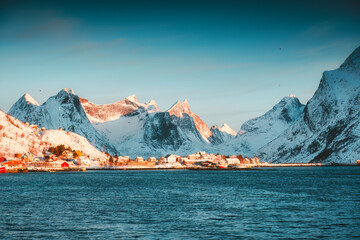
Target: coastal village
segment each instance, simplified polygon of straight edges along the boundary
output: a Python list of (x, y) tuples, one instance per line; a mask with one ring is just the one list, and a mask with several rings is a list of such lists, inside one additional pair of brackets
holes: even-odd
[(45, 150), (41, 156), (36, 156), (29, 152), (22, 154), (15, 154), (10, 159), (0, 155), (0, 172), (16, 173), (33, 171), (34, 172), (76, 171), (97, 170), (108, 170), (145, 169), (245, 169), (269, 165), (268, 163), (260, 162), (257, 157), (250, 158), (239, 155), (228, 156), (216, 154), (211, 154), (204, 152), (199, 152), (185, 156), (181, 156), (173, 154), (169, 154), (159, 158), (154, 157), (144, 158), (140, 156), (132, 159), (128, 156), (112, 156), (105, 152), (101, 158), (91, 158), (80, 151), (71, 150), (70, 148), (63, 145), (54, 147), (50, 147), (46, 153)]

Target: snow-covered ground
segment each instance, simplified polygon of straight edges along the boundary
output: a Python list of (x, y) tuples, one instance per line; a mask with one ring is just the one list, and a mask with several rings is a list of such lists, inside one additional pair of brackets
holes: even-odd
[(32, 151), (41, 153), (45, 145), (41, 140), (36, 126), (31, 126), (20, 121), (12, 117), (0, 110), (0, 154), (8, 158), (13, 158), (14, 154), (18, 153), (22, 154), (26, 152)]
[(73, 150), (78, 150), (84, 153), (90, 157), (90, 158), (97, 159), (106, 158), (106, 155), (97, 149), (92, 145), (89, 143), (87, 139), (82, 136), (79, 135), (71, 132), (67, 132), (60, 130), (46, 130), (40, 132), (42, 141), (47, 142), (53, 145), (53, 146), (62, 145), (69, 147)]

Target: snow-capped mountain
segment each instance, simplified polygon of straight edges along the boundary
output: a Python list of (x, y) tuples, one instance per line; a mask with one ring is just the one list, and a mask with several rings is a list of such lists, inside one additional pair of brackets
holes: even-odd
[(324, 72), (318, 88), (314, 95), (307, 103), (303, 114), (299, 120), (277, 138), (259, 150), (259, 155), (262, 160), (273, 162), (344, 162), (342, 163), (353, 162), (360, 157), (360, 50), (360, 46), (352, 53), (338, 69)]
[(108, 152), (114, 154), (116, 153), (116, 149), (109, 143), (107, 139), (96, 131), (90, 122), (81, 104), (78, 96), (70, 89), (64, 89), (62, 90), (55, 96), (50, 97), (44, 104), (40, 105), (27, 94), (21, 97), (12, 107), (9, 112), (10, 115), (24, 122), (28, 122), (31, 124), (35, 124), (48, 129), (59, 129), (59, 127), (67, 131), (76, 133), (85, 137), (95, 146), (102, 150), (104, 146)]
[[(151, 104), (145, 104), (129, 114), (120, 116), (117, 120), (100, 123), (93, 123), (94, 127), (101, 133), (108, 138), (111, 143), (115, 146), (120, 154), (135, 157), (140, 155), (145, 157), (152, 156), (163, 156), (171, 152), (184, 155), (194, 152), (202, 150), (210, 145), (209, 141), (206, 137), (208, 133), (206, 130), (207, 125), (195, 114), (191, 112), (189, 105), (187, 101), (181, 102), (177, 101), (168, 111), (164, 112), (159, 111), (157, 107), (146, 107), (155, 105)], [(202, 131), (201, 133), (198, 128)]]
[(23, 119), (30, 115), (38, 109), (39, 105), (37, 101), (32, 98), (29, 94), (25, 93), (12, 107), (9, 111), (8, 114), (9, 114), (19, 119)]
[[(209, 128), (207, 124), (203, 121), (201, 120), (199, 116), (193, 113), (190, 109), (190, 107), (187, 99), (186, 99), (182, 102), (178, 101), (167, 111), (170, 115), (171, 116), (175, 116), (174, 121), (178, 120), (180, 124), (181, 123), (185, 123), (184, 119), (188, 119), (188, 116), (192, 120), (196, 128), (198, 133), (202, 136), (201, 137), (204, 141), (209, 143), (209, 139), (212, 135), (212, 133)], [(189, 130), (188, 128), (192, 124), (189, 124), (189, 126), (185, 126), (184, 130)], [(193, 129), (190, 130), (194, 133)]]
[(285, 97), (270, 110), (263, 115), (245, 122), (241, 127), (238, 135), (232, 140), (225, 142), (221, 148), (222, 152), (227, 152), (230, 154), (241, 154), (244, 156), (254, 156), (257, 150), (273, 140), (277, 137), (298, 120), (302, 115), (304, 107), (296, 96), (290, 95), (289, 97)]
[(14, 154), (24, 154), (30, 152), (37, 156), (41, 156), (44, 149), (45, 150), (51, 146), (63, 145), (71, 147), (74, 150), (78, 150), (91, 157), (92, 158), (99, 158), (104, 157), (105, 154), (101, 152), (89, 143), (87, 139), (77, 134), (60, 130), (47, 130), (43, 131), (36, 125), (27, 124), (7, 114), (0, 110), (0, 153), (5, 154), (5, 157), (10, 158), (14, 157)]
[(132, 95), (124, 99), (115, 103), (103, 105), (98, 105), (91, 102), (84, 98), (80, 98), (80, 101), (89, 119), (93, 123), (101, 123), (118, 119), (122, 116), (134, 114), (140, 108), (150, 113), (152, 112), (156, 112), (160, 111), (154, 99), (149, 102), (144, 104), (139, 102), (135, 95)]
[(215, 144), (219, 144), (230, 141), (230, 140), (234, 139), (237, 135), (237, 134), (229, 125), (225, 124), (224, 124), (220, 127), (219, 127), (216, 125), (212, 126), (210, 129), (210, 130), (212, 133), (211, 139), (212, 138), (211, 142)]
[(97, 105), (83, 98), (79, 98), (71, 89), (63, 89), (55, 96), (49, 98), (44, 104), (40, 105), (32, 98), (27, 94), (20, 98), (12, 107), (8, 113), (22, 121), (31, 123), (50, 129), (57, 129), (60, 127), (64, 130), (80, 134), (85, 137), (101, 151), (104, 145), (107, 151), (113, 154), (127, 155), (134, 157), (139, 155), (144, 156), (161, 156), (170, 153), (186, 154), (210, 148), (212, 139), (212, 133), (206, 123), (201, 120), (202, 119), (191, 111), (187, 100), (175, 103), (167, 112), (161, 112), (153, 99), (147, 103), (140, 103), (135, 95), (130, 96), (122, 100), (115, 103), (103, 105)]

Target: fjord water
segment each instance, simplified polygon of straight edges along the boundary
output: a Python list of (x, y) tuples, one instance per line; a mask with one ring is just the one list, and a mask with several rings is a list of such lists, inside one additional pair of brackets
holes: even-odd
[(157, 239), (170, 238), (178, 239), (183, 238), (225, 239), (236, 238), (264, 239), (271, 238), (304, 238), (343, 239), (360, 237), (360, 167), (323, 167), (311, 168), (287, 168), (267, 169), (256, 171), (190, 171), (186, 170), (134, 171), (103, 171), (9, 174), (0, 175), (1, 196), (0, 201), (0, 225), (1, 239), (50, 239), (99, 238), (103, 239), (120, 238), (153, 238)]

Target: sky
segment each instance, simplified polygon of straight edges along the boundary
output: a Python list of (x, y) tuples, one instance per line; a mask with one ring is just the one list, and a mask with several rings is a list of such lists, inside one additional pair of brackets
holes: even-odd
[(284, 97), (294, 93), (304, 104), (311, 98), (319, 84), (323, 71), (337, 68), (360, 43), (360, 1), (315, 1), (203, 1), (135, 1), (66, 1), (32, 1), (0, 0), (0, 109), (6, 112), (24, 93), (28, 93), (41, 104), (64, 88), (71, 88), (80, 96), (98, 104), (113, 103), (135, 93), (141, 103), (155, 99), (161, 110), (166, 110), (178, 100), (188, 99), (191, 109), (209, 125), (227, 123), (236, 130), (240, 129), (242, 123), (265, 113)]

